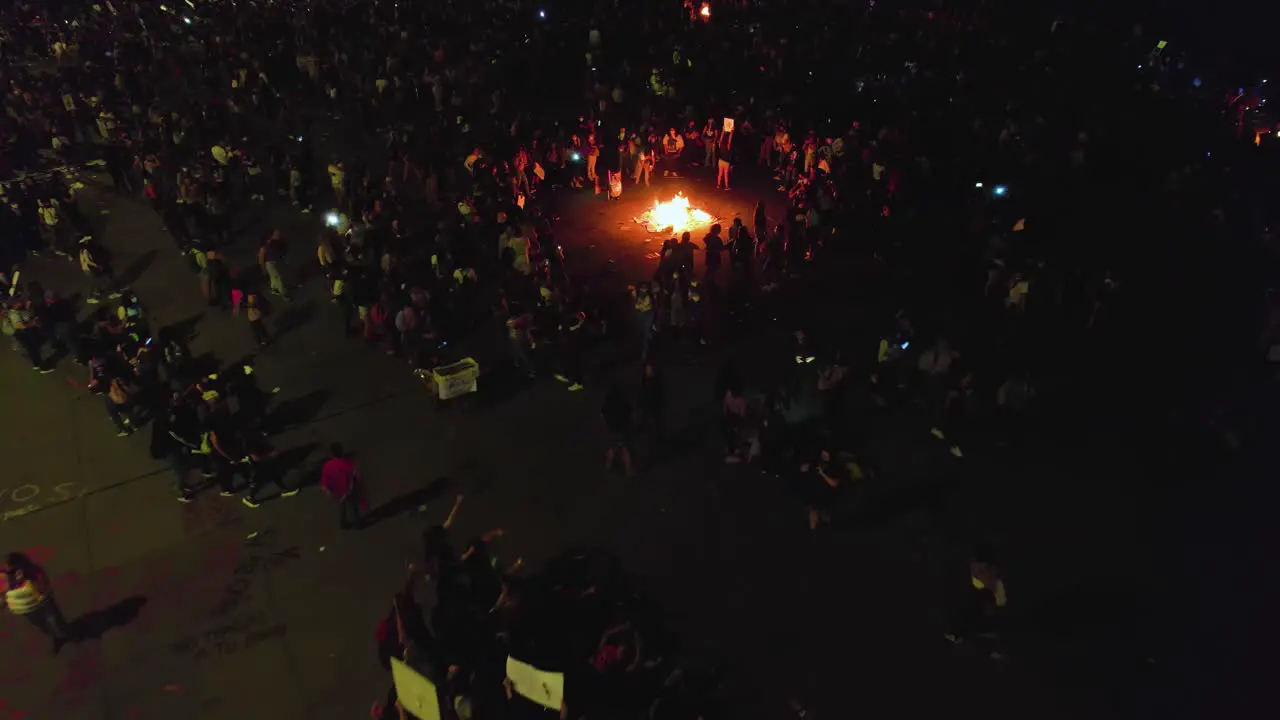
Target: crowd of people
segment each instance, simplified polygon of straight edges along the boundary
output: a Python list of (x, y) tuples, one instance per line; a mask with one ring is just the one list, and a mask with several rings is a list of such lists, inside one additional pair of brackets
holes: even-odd
[[(447, 361), (478, 328), (505, 323), (513, 366), (580, 391), (589, 383), (591, 347), (600, 342), (635, 342), (643, 370), (638, 388), (616, 383), (602, 407), (611, 442), (604, 461), (631, 474), (633, 430), (662, 433), (669, 358), (757, 327), (755, 309), (788, 310), (787, 372), (749, 384), (738, 362), (726, 362), (711, 393), (721, 413), (726, 464), (756, 463), (800, 492), (813, 530), (830, 520), (842, 490), (869, 478), (847, 405), (859, 396), (878, 406), (920, 405), (929, 420), (922, 428), (960, 463), (970, 449), (1016, 442), (1045, 385), (1059, 384), (1079, 358), (1060, 353), (1062, 343), (1094, 349), (1115, 341), (1134, 251), (1079, 239), (1114, 207), (1096, 193), (1125, 162), (1109, 101), (1157, 107), (1191, 84), (1184, 58), (1138, 33), (1101, 53), (1081, 52), (1110, 35), (1103, 25), (1028, 9), (856, 9), (854, 37), (828, 21), (832, 3), (597, 4), (592, 13), (497, 0), (487, 2), (247, 3), (14, 6), (6, 17), (1, 70), (7, 89), (3, 173), (27, 171), (20, 182), (6, 184), (2, 255), (13, 336), (39, 372), (51, 371), (45, 344), (84, 363), (121, 436), (151, 419), (166, 422), (180, 501), (191, 500), (195, 471), (232, 496), (243, 477), (252, 508), (265, 481), (285, 482), (272, 461), (270, 412), (249, 365), (195, 369), (179, 338), (149, 329), (142, 303), (120, 280), (77, 201), (76, 166), (101, 159), (117, 191), (145, 199), (189, 258), (208, 304), (245, 316), (255, 344), (269, 346), (271, 305), (289, 302), (304, 266), (322, 271), (327, 295), (342, 309), (342, 330), (423, 371)], [(379, 640), (424, 669), (463, 708), (501, 687), (500, 657), (521, 641), (502, 617), (537, 612), (575, 620), (574, 637), (600, 636), (578, 702), (568, 701), (561, 717), (650, 706), (671, 671), (646, 630), (595, 584), (518, 581), (491, 561), (488, 538), (458, 554), (447, 546), (448, 522), (433, 531), (410, 580), (429, 575), (438, 592), (432, 623), (425, 623), (408, 588), (400, 593)], [(701, 178), (726, 190), (752, 177), (777, 190), (753, 214), (665, 241), (652, 275), (635, 280), (623, 314), (566, 269), (550, 207), (556, 188), (616, 198), (656, 175)], [(77, 263), (89, 282), (93, 318), (81, 322), (71, 301), (19, 277), (25, 258), (46, 253)], [(317, 219), (315, 240), (270, 231), (255, 243), (257, 262), (233, 266), (244, 223), (261, 206), (283, 203)], [(1199, 154), (1178, 150), (1139, 172), (1152, 204), (1184, 195), (1206, 175)], [(864, 306), (856, 323), (833, 320), (854, 302)], [(984, 592), (987, 615), (1005, 604), (1001, 592)], [(673, 701), (670, 717), (698, 717), (701, 711)]]
[[(422, 555), (408, 564), (408, 577), (375, 629), (380, 664), (389, 670), (392, 659), (406, 663), (436, 686), (442, 708), (460, 718), (497, 716), (509, 712), (521, 717), (558, 711), (562, 717), (603, 716), (674, 718), (708, 716), (715, 708), (716, 671), (699, 668), (682, 655), (657, 606), (629, 584), (612, 558), (598, 553), (569, 552), (554, 559), (540, 573), (525, 572), (522, 559), (500, 560), (501, 528), (482, 534), (459, 547), (451, 537), (451, 529), (464, 499), (459, 494), (444, 521), (422, 532)], [(513, 660), (540, 670), (557, 691), (525, 686), (526, 678), (516, 676), (508, 664)], [(383, 702), (374, 704), (374, 716), (411, 718), (393, 686)], [(424, 584), (435, 598), (419, 598)]]

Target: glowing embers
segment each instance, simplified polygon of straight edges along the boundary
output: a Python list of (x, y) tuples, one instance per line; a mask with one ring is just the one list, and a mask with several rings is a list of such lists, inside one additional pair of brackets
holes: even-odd
[(636, 222), (645, 226), (647, 231), (653, 233), (680, 233), (701, 226), (710, 225), (716, 219), (705, 211), (691, 206), (689, 200), (681, 194), (677, 194), (668, 202), (656, 201), (653, 207), (635, 218)]

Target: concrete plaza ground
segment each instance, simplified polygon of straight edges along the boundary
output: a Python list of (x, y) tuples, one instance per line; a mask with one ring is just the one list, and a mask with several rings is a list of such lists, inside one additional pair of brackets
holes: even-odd
[[(362, 532), (339, 532), (335, 506), (316, 488), (251, 509), (210, 492), (186, 507), (175, 502), (169, 470), (149, 453), (149, 432), (117, 439), (98, 399), (84, 392), (82, 370), (65, 360), (52, 375), (37, 375), (17, 353), (0, 353), (7, 420), (0, 441), (6, 472), (0, 495), (0, 549), (26, 551), (50, 571), (63, 611), (91, 636), (52, 657), (36, 631), (10, 615), (0, 616), (0, 718), (119, 720), (246, 718), (346, 719), (363, 717), (391, 680), (374, 663), (373, 630), (415, 551), (422, 526), (441, 520), (456, 492), (467, 496), (457, 526), (464, 537), (502, 526), (501, 553), (535, 568), (571, 548), (592, 548), (614, 555), (636, 584), (663, 605), (687, 652), (724, 665), (735, 718), (785, 718), (789, 699), (799, 699), (818, 717), (916, 718), (980, 708), (986, 718), (1105, 717), (1093, 686), (1058, 685), (1059, 668), (1017, 653), (1000, 663), (941, 641), (948, 600), (964, 590), (971, 508), (999, 494), (1001, 507), (1022, 503), (1026, 513), (995, 532), (1024, 532), (1029, 547), (1070, 525), (1071, 487), (1041, 476), (1042, 493), (1020, 495), (1017, 488), (952, 492), (938, 483), (967, 482), (913, 409), (878, 414), (862, 440), (880, 482), (830, 528), (810, 534), (801, 502), (776, 480), (721, 462), (710, 386), (725, 354), (758, 357), (787, 330), (767, 324), (748, 336), (671, 370), (672, 423), (678, 442), (643, 455), (643, 472), (631, 481), (602, 472), (598, 410), (610, 377), (636, 378), (633, 361), (588, 373), (588, 391), (570, 395), (552, 381), (435, 404), (403, 363), (345, 338), (318, 282), (312, 281), (272, 320), (285, 331), (257, 363), (260, 380), (288, 429), (276, 438), (296, 478), (307, 478), (333, 440), (354, 451), (383, 519)], [(148, 208), (91, 184), (84, 199), (119, 267), (149, 308), (155, 325), (178, 323), (194, 329), (193, 351), (231, 362), (253, 350), (244, 320), (204, 309), (187, 265)], [(646, 274), (654, 244), (621, 211), (591, 197), (566, 202), (557, 232), (572, 260), (634, 279)], [(310, 219), (281, 207), (254, 221), (247, 244), (267, 225), (284, 227), (294, 247), (291, 274), (312, 263)], [(753, 196), (718, 193), (690, 180), (700, 202), (719, 217), (750, 213)], [(83, 289), (77, 271), (62, 259), (32, 262), (30, 274), (62, 290)], [(501, 335), (477, 339), (477, 357), (488, 366), (496, 362)], [(648, 203), (628, 190), (627, 206)]]

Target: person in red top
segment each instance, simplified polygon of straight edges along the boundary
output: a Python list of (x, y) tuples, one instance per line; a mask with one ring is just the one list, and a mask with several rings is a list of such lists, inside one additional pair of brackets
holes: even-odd
[(321, 486), (327, 494), (338, 499), (340, 504), (340, 527), (345, 530), (359, 526), (361, 509), (364, 504), (360, 484), (360, 479), (354, 461), (349, 457), (341, 444), (334, 442), (331, 446), (331, 456), (323, 465), (321, 471)]

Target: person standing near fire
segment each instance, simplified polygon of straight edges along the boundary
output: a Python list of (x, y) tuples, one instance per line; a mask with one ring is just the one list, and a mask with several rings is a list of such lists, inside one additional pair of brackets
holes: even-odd
[(702, 132), (702, 140), (704, 148), (704, 167), (709, 168), (715, 167), (719, 134), (715, 119), (709, 118)]
[(679, 177), (680, 161), (685, 145), (684, 137), (673, 126), (662, 139), (664, 166), (663, 177)]
[(624, 135), (615, 140), (609, 141), (607, 139), (601, 154), (603, 158), (602, 162), (605, 167), (609, 193), (608, 194), (609, 199), (620, 199), (622, 191), (622, 163), (626, 153), (626, 143)]
[(732, 149), (733, 131), (720, 133), (717, 151), (718, 159), (716, 185), (717, 189), (722, 187), (726, 190), (730, 190), (730, 172), (732, 165)]
[(656, 161), (653, 145), (645, 144), (638, 149), (633, 181), (636, 184), (640, 184), (642, 175), (645, 187), (649, 187), (650, 183), (650, 177)]
[(600, 192), (599, 178), (597, 172), (597, 165), (600, 154), (600, 147), (595, 133), (591, 133), (587, 136), (585, 152), (587, 167), (587, 180), (594, 184), (594, 193), (598, 195)]

